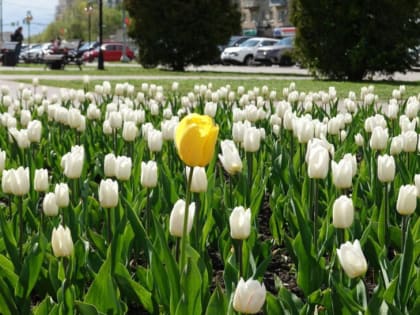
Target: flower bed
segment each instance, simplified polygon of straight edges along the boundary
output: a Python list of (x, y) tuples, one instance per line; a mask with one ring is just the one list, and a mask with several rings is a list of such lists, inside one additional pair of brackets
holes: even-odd
[(138, 88), (126, 83), (113, 86), (108, 82), (91, 87), (86, 77), (81, 90), (62, 90), (61, 95), (47, 99), (34, 79), (33, 89), (21, 89), (18, 96), (10, 95), (8, 87), (1, 87), (0, 170), (2, 174), (0, 225), (0, 309), (3, 314), (257, 314), (350, 314), (363, 313), (418, 314), (420, 310), (420, 229), (418, 197), (420, 193), (420, 96), (406, 95), (404, 85), (394, 91), (389, 101), (379, 102), (372, 85), (357, 92), (350, 91), (347, 98), (338, 99), (335, 88), (314, 93), (299, 92), (294, 83), (278, 92), (263, 86), (247, 91), (242, 87), (225, 86), (216, 90), (210, 85), (199, 85), (183, 96), (176, 81), (169, 92), (153, 84), (144, 83)]

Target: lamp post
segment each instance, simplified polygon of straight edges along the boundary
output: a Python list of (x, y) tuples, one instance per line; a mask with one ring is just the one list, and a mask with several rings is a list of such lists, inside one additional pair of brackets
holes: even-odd
[(126, 11), (124, 7), (122, 9), (122, 15), (123, 39), (123, 47), (121, 59), (120, 58), (121, 62), (128, 62), (130, 61), (126, 53), (126, 31), (127, 27), (126, 20)]
[[(30, 10), (28, 10), (24, 19), (23, 18), (23, 23), (25, 23), (27, 24), (28, 32), (28, 59), (31, 60), (30, 47), (30, 25), (33, 18), (33, 17)], [(20, 51), (20, 46), (18, 49), (19, 53)]]
[(103, 1), (101, 0), (99, 0), (99, 45), (98, 64), (98, 70), (104, 70), (104, 63), (102, 47), (102, 43), (103, 31), (102, 32), (103, 24), (103, 19), (102, 21), (103, 15)]
[(84, 8), (84, 10), (88, 16), (88, 40), (90, 46), (91, 40), (91, 16), (93, 9), (92, 5), (89, 3), (88, 2), (88, 6)]
[(23, 21), (27, 24), (28, 30), (28, 48), (30, 45), (30, 25), (33, 18), (32, 14), (31, 16), (31, 12), (29, 9), (26, 14), (26, 16)]

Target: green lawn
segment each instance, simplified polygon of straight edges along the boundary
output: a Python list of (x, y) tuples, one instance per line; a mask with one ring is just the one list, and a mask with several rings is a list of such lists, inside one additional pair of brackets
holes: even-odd
[[(223, 86), (230, 85), (234, 91), (241, 85), (248, 89), (255, 87), (261, 87), (266, 84), (270, 90), (275, 90), (281, 94), (284, 87), (288, 87), (291, 82), (295, 82), (297, 90), (304, 92), (314, 91), (313, 92), (322, 90), (327, 91), (330, 86), (335, 86), (338, 96), (342, 98), (347, 96), (349, 91), (355, 91), (358, 95), (362, 86), (375, 85), (375, 92), (381, 100), (387, 100), (391, 98), (392, 90), (397, 88), (401, 85), (405, 85), (407, 95), (415, 95), (419, 93), (420, 89), (420, 82), (376, 81), (353, 82), (341, 81), (313, 80), (301, 80), (265, 79), (255, 79), (242, 75), (238, 74), (238, 79), (228, 80), (221, 75), (218, 79), (211, 78), (211, 79), (202, 78), (202, 75), (197, 75), (197, 79), (183, 79), (181, 75), (178, 80), (172, 78), (168, 79), (163, 76), (159, 79), (153, 78), (142, 80), (127, 80), (111, 81), (112, 85), (118, 82), (127, 82), (135, 86), (139, 90), (141, 84), (145, 82), (163, 86), (164, 90), (170, 90), (173, 81), (180, 81), (179, 87), (180, 93), (184, 95), (193, 90), (194, 85), (199, 84), (207, 84), (211, 83), (213, 86), (213, 90)], [(83, 80), (43, 80), (41, 76), (40, 81), (41, 85), (79, 89), (83, 87)], [(95, 84), (100, 84), (104, 81), (92, 80), (90, 84), (92, 90)], [(30, 80), (18, 80), (21, 82), (30, 83)], [(271, 78), (273, 76), (266, 76)]]

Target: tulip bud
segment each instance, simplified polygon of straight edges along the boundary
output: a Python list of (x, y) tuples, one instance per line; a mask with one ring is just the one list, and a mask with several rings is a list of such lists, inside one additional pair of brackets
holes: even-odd
[(243, 145), (245, 152), (256, 152), (259, 150), (260, 146), (261, 138), (261, 134), (259, 130), (257, 128), (253, 127), (249, 127), (244, 130), (243, 143)]
[(5, 167), (6, 159), (6, 152), (0, 149), (0, 173), (1, 175)]
[(48, 190), (49, 183), (48, 182), (48, 170), (46, 169), (37, 169), (36, 171), (35, 169), (34, 182), (34, 190), (38, 192), (44, 192)]
[(69, 188), (67, 184), (65, 183), (59, 183), (61, 184), (56, 184), (54, 192), (56, 197), (56, 202), (58, 206), (58, 207), (63, 208), (68, 206), (69, 204)]
[(403, 149), (404, 144), (404, 140), (402, 136), (400, 135), (396, 136), (391, 139), (390, 152), (391, 155), (397, 155), (401, 153)]
[[(183, 231), (185, 212), (185, 201), (180, 199), (174, 205), (170, 215), (169, 231), (172, 236), (179, 237), (183, 237)], [(194, 218), (195, 210), (195, 203), (191, 203), (189, 206), (187, 228), (187, 234), (191, 231)]]
[(76, 145), (71, 148), (71, 152), (70, 152), (66, 154), (62, 157), (61, 165), (64, 169), (63, 174), (64, 172), (64, 175), (71, 179), (75, 179), (80, 178), (83, 169), (84, 155), (84, 148), (81, 146)]
[[(208, 182), (206, 173), (204, 167), (194, 167), (193, 170), (192, 181), (190, 187), (190, 191), (193, 192), (199, 193), (200, 192), (206, 192), (207, 190)], [(186, 175), (188, 179), (190, 178), (190, 174), (191, 168), (187, 166), (186, 169)]]
[(104, 162), (104, 172), (106, 177), (112, 177), (116, 175), (117, 160), (115, 155), (112, 153), (108, 153), (110, 154), (105, 155)]
[(153, 129), (149, 131), (147, 135), (148, 147), (151, 152), (160, 152), (162, 149), (163, 141), (162, 132), (158, 130)]
[(101, 180), (98, 193), (99, 195), (99, 200), (101, 207), (106, 208), (112, 208), (117, 206), (118, 204), (118, 182), (110, 179), (105, 179), (107, 180)]
[(17, 168), (19, 169), (11, 169), (9, 175), (11, 176), (9, 177), (10, 183), (11, 193), (16, 196), (22, 196), (28, 193), (29, 191), (30, 186), (29, 179), (29, 168), (27, 167), (25, 168), (21, 167)]
[(42, 123), (38, 120), (34, 120), (28, 123), (28, 138), (30, 142), (35, 143), (39, 143), (41, 138), (42, 130)]
[(406, 131), (401, 134), (403, 141), (403, 151), (406, 152), (414, 152), (417, 150), (417, 146), (418, 138), (417, 132), (413, 131)]
[(150, 188), (156, 187), (157, 183), (158, 175), (157, 163), (154, 161), (148, 161), (147, 163), (143, 162), (141, 164), (141, 185), (145, 187)]
[(50, 192), (46, 194), (43, 201), (43, 211), (46, 216), (57, 216), (58, 214), (58, 209), (59, 209), (56, 201), (56, 197), (54, 193), (52, 192)]
[(393, 156), (385, 155), (381, 156), (378, 156), (378, 161), (377, 172), (379, 181), (385, 183), (393, 181), (395, 176), (395, 161)]
[(21, 125), (25, 128), (26, 128), (28, 124), (31, 120), (31, 112), (28, 110), (22, 110), (20, 114), (20, 119)]
[(364, 140), (363, 136), (359, 133), (357, 134), (356, 134), (354, 138), (355, 140), (356, 145), (360, 147), (364, 145)]
[(240, 207), (235, 207), (232, 212), (229, 218), (229, 221), (232, 239), (237, 239), (244, 240), (248, 238), (250, 234), (251, 228), (251, 212), (249, 208), (245, 210), (241, 205)]
[(233, 302), (233, 308), (238, 312), (248, 314), (254, 314), (258, 313), (261, 309), (265, 302), (266, 296), (266, 290), (264, 284), (260, 284), (257, 280), (249, 279), (245, 282), (242, 277), (240, 280), (235, 291)]
[(231, 140), (225, 140), (221, 141), (221, 146), (222, 154), (219, 154), (219, 158), (222, 164), (224, 169), (231, 175), (233, 175), (237, 173), (242, 171), (242, 161), (239, 155), (239, 153), (236, 147), (234, 142)]
[(64, 227), (60, 224), (58, 228), (53, 228), (51, 243), (54, 255), (57, 257), (67, 257), (72, 255), (73, 251), (73, 243), (70, 229), (68, 227)]
[(350, 242), (346, 242), (345, 244), (341, 244), (340, 249), (337, 249), (337, 255), (339, 259), (341, 265), (345, 272), (350, 278), (354, 278), (363, 275), (367, 270), (367, 263), (359, 242), (360, 241), (356, 239), (353, 244)]
[(417, 189), (415, 185), (404, 185), (400, 187), (397, 201), (396, 208), (397, 212), (402, 215), (408, 215), (412, 214), (415, 210), (416, 209), (417, 195)]
[(350, 160), (341, 159), (338, 164), (334, 161), (331, 162), (331, 166), (333, 182), (336, 187), (340, 189), (344, 189), (349, 188), (352, 186), (352, 171), (353, 167), (350, 161)]
[(333, 205), (333, 223), (334, 227), (338, 228), (342, 228), (342, 229), (350, 227), (353, 221), (354, 215), (354, 208), (353, 204), (352, 199), (344, 195), (343, 195), (336, 199)]
[(388, 129), (377, 126), (373, 130), (370, 141), (370, 145), (373, 150), (383, 150), (386, 148), (388, 139)]
[(125, 121), (123, 127), (122, 136), (125, 141), (130, 142), (134, 141), (137, 136), (138, 130), (138, 129), (134, 122), (130, 121)]
[(114, 111), (109, 114), (109, 119), (110, 127), (113, 129), (118, 129), (122, 127), (122, 116), (120, 112)]
[(116, 164), (115, 175), (118, 180), (125, 181), (129, 180), (131, 174), (132, 162), (131, 158), (129, 157), (124, 156), (120, 156), (116, 158)]
[(307, 157), (308, 171), (308, 177), (316, 179), (325, 179), (327, 176), (329, 168), (329, 153), (327, 149), (321, 145), (308, 145), (308, 153)]
[(415, 174), (414, 179), (415, 185), (417, 189), (417, 197), (420, 198), (420, 174)]

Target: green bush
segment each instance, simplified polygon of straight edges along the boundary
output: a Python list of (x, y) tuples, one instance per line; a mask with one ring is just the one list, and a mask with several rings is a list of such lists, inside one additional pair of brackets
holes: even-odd
[(420, 2), (416, 0), (403, 0), (399, 1), (385, 0), (350, 1), (318, 0), (293, 0), (292, 21), (298, 29), (296, 43), (298, 54), (302, 59), (302, 63), (307, 65), (317, 73), (335, 79), (343, 79), (360, 80), (365, 76), (377, 72), (391, 74), (397, 71), (407, 71), (415, 61), (409, 49), (418, 46), (420, 42)]

